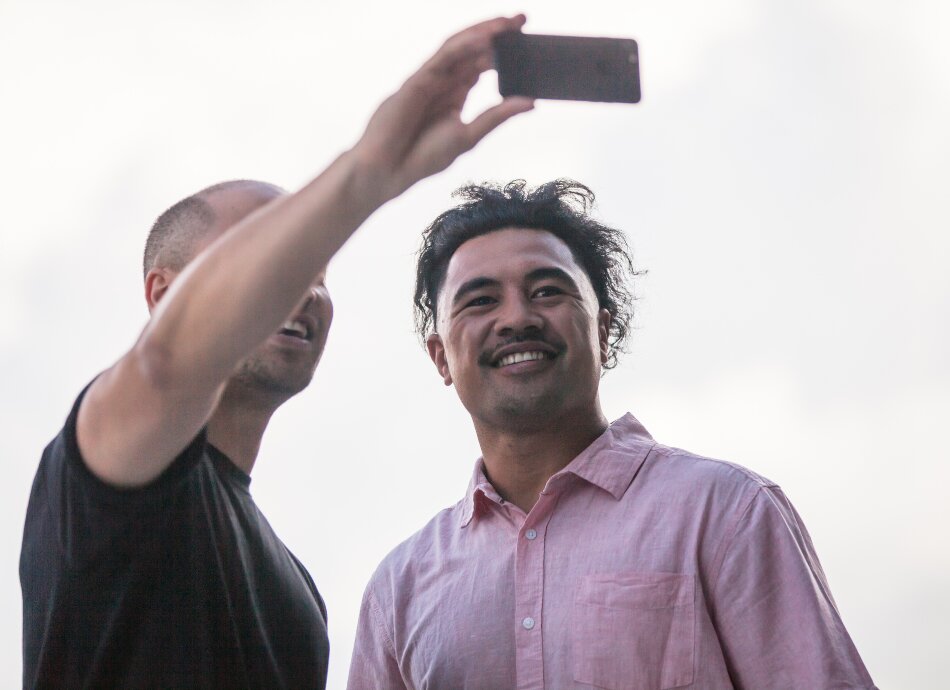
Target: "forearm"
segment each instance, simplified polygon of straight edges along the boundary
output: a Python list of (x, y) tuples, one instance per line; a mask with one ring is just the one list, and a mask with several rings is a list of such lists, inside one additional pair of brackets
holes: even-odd
[(226, 232), (181, 274), (160, 304), (135, 349), (155, 385), (176, 387), (182, 385), (212, 389), (227, 379), (237, 364), (278, 328), (296, 306), (312, 281), (362, 222), (386, 200), (369, 167), (355, 149), (341, 155), (323, 173), (293, 195), (276, 200)]
[(154, 314), (133, 349), (95, 381), (78, 412), (77, 437), (85, 462), (103, 481), (122, 486), (144, 485), (159, 475), (182, 450), (212, 415), (225, 385), (241, 361), (257, 349), (299, 307), (308, 288), (359, 225), (382, 204), (427, 175), (440, 171), (503, 121), (532, 107), (525, 99), (507, 99), (465, 124), (458, 118), (468, 89), (490, 64), (491, 36), (521, 27), (524, 17), (491, 19), (456, 34), (395, 93), (376, 110), (358, 144), (297, 193), (272, 202), (228, 228), (215, 228), (217, 239), (179, 274), (163, 276), (160, 290), (149, 292)]
[(136, 356), (147, 377), (162, 386), (185, 382), (190, 389), (223, 383), (236, 365), (281, 324), (301, 298), (308, 285), (355, 230), (378, 206), (423, 178), (444, 169), (500, 123), (533, 107), (528, 99), (506, 99), (466, 124), (458, 118), (466, 97), (481, 72), (491, 66), (491, 38), (501, 32), (520, 29), (524, 16), (487, 20), (453, 36), (373, 114), (359, 143), (297, 194), (275, 202), (235, 226), (179, 276), (135, 347)]

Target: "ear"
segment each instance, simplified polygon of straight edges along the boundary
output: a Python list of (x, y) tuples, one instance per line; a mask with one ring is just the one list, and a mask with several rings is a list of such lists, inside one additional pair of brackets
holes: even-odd
[(601, 365), (606, 364), (609, 358), (610, 351), (609, 338), (610, 327), (612, 319), (609, 310), (605, 309), (601, 309), (598, 313), (597, 319), (598, 321), (598, 333)]
[(436, 333), (432, 333), (426, 339), (426, 348), (429, 355), (436, 367), (446, 386), (452, 385), (453, 381), (448, 366), (444, 344), (440, 335)]
[(148, 271), (145, 280), (145, 295), (150, 314), (153, 312), (159, 302), (167, 292), (171, 285), (172, 281), (177, 274), (172, 270), (164, 268), (153, 268)]

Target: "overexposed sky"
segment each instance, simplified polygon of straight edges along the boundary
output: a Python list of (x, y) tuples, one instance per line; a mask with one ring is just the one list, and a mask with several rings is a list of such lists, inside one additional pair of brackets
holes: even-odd
[[(812, 534), (842, 615), (876, 683), (883, 688), (936, 688), (950, 630), (949, 452), (944, 440), (950, 409), (950, 213), (946, 188), (950, 182), (950, 5), (939, 1), (780, 0), (441, 3), (416, 1), (355, 3), (216, 1), (146, 3), (1, 0), (0, 5), (0, 180), (4, 220), (0, 227), (0, 458), (4, 472), (0, 537), (0, 687), (14, 687), (20, 680), (20, 601), (17, 566), (26, 500), (42, 447), (58, 430), (82, 385), (128, 349), (147, 318), (139, 263), (146, 232), (157, 215), (179, 198), (219, 180), (253, 176), (295, 189), (356, 140), (373, 107), (453, 30), (496, 13), (527, 12), (527, 32), (628, 36), (640, 42), (643, 102), (635, 106), (541, 102), (534, 112), (508, 124), (447, 171), (420, 184), (373, 216), (331, 264), (328, 282), (337, 310), (327, 350), (312, 386), (273, 418), (254, 475), (252, 492), (278, 533), (311, 571), (330, 608), (331, 688), (343, 688), (362, 588), (384, 553), (462, 495), (478, 452), (471, 424), (451, 389), (444, 388), (410, 328), (413, 257), (422, 227), (452, 203), (449, 192), (466, 181), (575, 177), (598, 193), (600, 219), (625, 229), (640, 269), (637, 327), (630, 352), (604, 380), (601, 393), (609, 418), (632, 410), (660, 442), (743, 464), (783, 485)], [(490, 74), (472, 97), (474, 109), (497, 99)]]

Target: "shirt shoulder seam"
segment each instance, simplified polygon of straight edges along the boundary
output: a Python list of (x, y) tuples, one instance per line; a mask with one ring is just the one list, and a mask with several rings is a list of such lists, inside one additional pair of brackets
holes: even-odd
[(663, 453), (670, 457), (678, 457), (712, 463), (732, 470), (740, 474), (747, 480), (752, 482), (758, 488), (768, 489), (780, 487), (777, 483), (739, 464), (694, 453), (681, 449), (657, 444), (651, 450), (651, 454)]
[(709, 580), (711, 590), (715, 590), (719, 576), (726, 554), (733, 543), (736, 535), (742, 522), (751, 510), (756, 499), (763, 492), (773, 488), (756, 483), (748, 492), (748, 497), (743, 500), (732, 521), (725, 532), (713, 562)]
[(394, 660), (396, 658), (396, 652), (394, 643), (385, 624), (384, 618), (376, 596), (374, 591), (371, 588), (368, 592), (368, 604), (374, 624), (382, 635), (388, 648), (388, 651)]

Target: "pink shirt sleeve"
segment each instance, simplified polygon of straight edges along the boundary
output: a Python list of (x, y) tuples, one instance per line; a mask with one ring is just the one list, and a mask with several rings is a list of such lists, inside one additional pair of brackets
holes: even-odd
[(724, 544), (718, 574), (713, 577), (711, 602), (718, 634), (735, 687), (741, 689), (793, 687), (815, 689), (875, 688), (841, 620), (810, 538), (800, 518), (779, 487), (766, 485), (755, 490)]
[(394, 644), (385, 626), (382, 614), (376, 598), (372, 591), (372, 580), (363, 597), (349, 673), (347, 690), (407, 690), (395, 657)]

